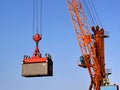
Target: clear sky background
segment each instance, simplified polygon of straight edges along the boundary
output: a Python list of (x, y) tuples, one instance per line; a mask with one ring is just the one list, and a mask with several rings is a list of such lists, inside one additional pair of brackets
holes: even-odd
[[(74, 31), (66, 3), (66, 0), (43, 0), (43, 38), (41, 42), (39, 43), (39, 47), (43, 57), (45, 53), (49, 53), (52, 55), (54, 66), (54, 76), (52, 77), (45, 77), (29, 78), (25, 78), (21, 76), (21, 63), (23, 59), (23, 56), (26, 54), (31, 56), (33, 53), (35, 47), (35, 43), (32, 39), (32, 0), (0, 0), (0, 90), (87, 90), (88, 87), (90, 82), (89, 75), (86, 69), (81, 68), (77, 66), (77, 61), (79, 57), (81, 54)], [(112, 74), (110, 78), (113, 84), (114, 83), (120, 84), (120, 28), (120, 0), (94, 0), (94, 3), (97, 11), (102, 23), (104, 29), (109, 32), (110, 37), (109, 38), (105, 40), (105, 48), (106, 68), (108, 68), (112, 69)]]

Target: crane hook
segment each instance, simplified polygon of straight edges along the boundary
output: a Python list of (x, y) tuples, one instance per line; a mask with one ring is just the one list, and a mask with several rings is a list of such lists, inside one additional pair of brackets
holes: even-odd
[(33, 40), (37, 43), (43, 38), (39, 35), (41, 34), (36, 34), (33, 36)]

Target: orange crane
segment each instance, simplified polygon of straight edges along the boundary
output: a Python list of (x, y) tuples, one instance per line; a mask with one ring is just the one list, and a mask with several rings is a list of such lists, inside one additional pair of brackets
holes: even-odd
[[(108, 35), (104, 35), (104, 29), (100, 29), (98, 25), (96, 26), (92, 26), (91, 29), (92, 30), (94, 34), (92, 35), (91, 35), (89, 27), (87, 23), (86, 19), (81, 2), (79, 1), (81, 0), (66, 0), (68, 8), (72, 21), (72, 22), (76, 36), (82, 55), (80, 58), (80, 63), (77, 65), (84, 68), (87, 68), (90, 76), (91, 80), (89, 88), (89, 90), (100, 90), (101, 85), (102, 86), (104, 86), (107, 84), (105, 83), (104, 82), (105, 77), (106, 79), (106, 75), (110, 74), (111, 73), (106, 73), (105, 65), (104, 52), (104, 38), (108, 37)], [(118, 90), (117, 88), (116, 90)]]

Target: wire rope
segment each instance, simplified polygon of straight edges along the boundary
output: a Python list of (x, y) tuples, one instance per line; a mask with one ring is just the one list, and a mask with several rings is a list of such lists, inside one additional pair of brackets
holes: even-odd
[(91, 23), (91, 24), (95, 25), (95, 21), (93, 15), (91, 14), (90, 9), (86, 1), (87, 0), (83, 0), (83, 3), (86, 16), (88, 16), (88, 18)]
[[(40, 0), (40, 2), (39, 2), (39, 0), (33, 0), (33, 37), (35, 33), (41, 34), (42, 35), (42, 0)], [(39, 5), (41, 6), (39, 7)], [(41, 3), (39, 4), (39, 3)], [(39, 19), (40, 18), (40, 19)]]
[(91, 0), (91, 3), (93, 7), (95, 13), (99, 23), (101, 26), (102, 28), (102, 24), (97, 12), (94, 5), (93, 1)]
[(35, 0), (33, 0), (33, 35), (34, 37), (34, 33), (35, 23)]
[[(93, 26), (98, 25), (102, 26), (102, 24), (99, 17), (98, 16), (97, 12), (94, 5), (93, 1), (89, 0), (91, 1), (87, 0), (82, 0), (83, 4), (84, 9), (83, 7), (86, 17), (87, 21), (88, 22), (93, 25)], [(90, 26), (91, 26), (91, 25), (90, 24)]]
[(38, 0), (36, 0), (36, 5), (35, 3), (36, 7), (36, 33), (38, 33)]
[(94, 11), (92, 7), (90, 2), (88, 1), (90, 0), (86, 0), (86, 2), (88, 6), (92, 16), (94, 20), (96, 26), (98, 23), (96, 17), (94, 13)]
[(87, 15), (87, 10), (85, 6), (86, 6), (84, 2), (81, 2), (82, 4), (83, 9), (86, 19), (88, 26), (91, 27), (91, 18), (90, 20), (88, 13)]
[(39, 3), (41, 3), (40, 7), (41, 5), (40, 10), (40, 32), (42, 38), (42, 17), (43, 19), (42, 14), (43, 6), (43, 2), (44, 1), (40, 0), (41, 2)]

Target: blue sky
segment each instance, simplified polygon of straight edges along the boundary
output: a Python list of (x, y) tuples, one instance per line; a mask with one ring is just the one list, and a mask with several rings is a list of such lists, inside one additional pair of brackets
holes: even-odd
[[(67, 6), (65, 0), (43, 0), (43, 38), (41, 42), (40, 40), (39, 46), (40, 50), (43, 55), (43, 57), (45, 53), (49, 53), (52, 55), (54, 66), (54, 75), (53, 77), (49, 77), (25, 78), (21, 76), (21, 64), (24, 54), (30, 55), (34, 52), (35, 44), (32, 39), (32, 0), (0, 0), (0, 32), (1, 30), (0, 37), (0, 59), (1, 57), (0, 64), (0, 89), (3, 90), (57, 90), (87, 90), (87, 89), (89, 85), (89, 76), (88, 71), (77, 66), (77, 62), (78, 58), (81, 54), (75, 35), (70, 17)], [(105, 49), (106, 67), (112, 69), (112, 75), (110, 76), (112, 83), (115, 83), (120, 84), (120, 77), (119, 79), (120, 74), (119, 69), (120, 69), (119, 60), (120, 52), (119, 54), (120, 48), (119, 34), (120, 32), (120, 10), (119, 12), (120, 5), (119, 7), (120, 1), (118, 0), (94, 0), (95, 6), (102, 23), (104, 29), (109, 32), (110, 37), (109, 38), (105, 40)]]

